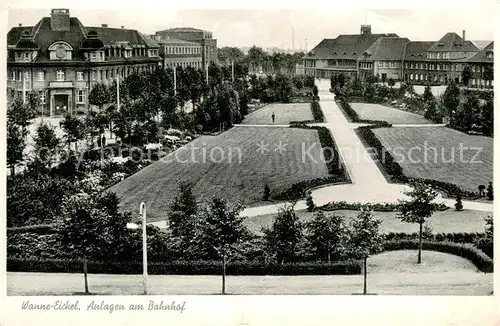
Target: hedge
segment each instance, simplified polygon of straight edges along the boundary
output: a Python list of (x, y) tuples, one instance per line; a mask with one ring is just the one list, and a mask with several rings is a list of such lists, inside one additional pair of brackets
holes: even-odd
[[(441, 233), (433, 234), (430, 236), (424, 234), (425, 240), (439, 242), (467, 243), (475, 244), (477, 240), (483, 238), (486, 234), (479, 232), (457, 232), (455, 233)], [(418, 233), (412, 233), (412, 234), (401, 232), (390, 232), (385, 235), (385, 239), (389, 241), (398, 240), (418, 240)]]
[[(469, 244), (465, 244), (446, 242), (442, 242), (422, 241), (422, 249), (452, 254), (465, 258), (472, 262), (481, 271), (487, 273), (493, 273), (493, 260), (483, 252), (477, 248)], [(385, 251), (405, 250), (412, 249), (410, 250), (418, 249), (418, 240), (401, 240), (399, 241), (387, 241), (384, 246)]]
[[(361, 273), (362, 262), (355, 259), (327, 264), (323, 262), (276, 264), (266, 264), (247, 262), (229, 262), (226, 266), (226, 274), (231, 275), (355, 275)], [(7, 258), (7, 272), (33, 272), (56, 273), (82, 273), (82, 261), (77, 259), (29, 259)], [(174, 261), (172, 262), (149, 262), (148, 267), (148, 273), (154, 275), (220, 275), (222, 270), (222, 263), (218, 261)], [(119, 262), (109, 261), (88, 261), (88, 272), (94, 274), (142, 274), (142, 261), (123, 261)]]
[[(389, 175), (390, 181), (398, 183), (408, 183), (411, 179), (404, 175), (401, 165), (395, 161), (391, 153), (389, 152), (372, 131), (373, 126), (365, 126), (357, 129), (356, 131), (362, 141), (367, 146), (375, 150), (378, 161), (382, 166), (385, 172)], [(419, 178), (411, 178), (413, 180), (426, 183), (436, 189), (443, 191), (450, 197), (457, 197), (459, 193), (464, 198), (469, 198), (474, 199), (479, 198), (477, 194), (473, 192), (461, 189), (460, 187), (454, 184), (436, 180)]]
[(375, 120), (361, 119), (357, 113), (351, 106), (343, 97), (339, 102), (342, 109), (347, 115), (351, 120), (352, 122), (359, 123), (366, 123), (375, 125), (377, 127), (389, 127), (393, 126), (389, 123), (385, 121), (379, 120)]
[(337, 175), (335, 176), (330, 176), (323, 178), (319, 178), (308, 180), (298, 182), (293, 184), (289, 188), (280, 191), (276, 191), (271, 194), (271, 199), (276, 200), (293, 200), (301, 198), (305, 196), (305, 192), (310, 188), (316, 187), (328, 184), (343, 183), (347, 182), (343, 175)]
[[(350, 203), (343, 201), (338, 202), (331, 202), (320, 207), (320, 209), (325, 211), (344, 210), (358, 210), (362, 207), (367, 205), (366, 204), (362, 204), (358, 202), (356, 203)], [(369, 204), (372, 210), (377, 211), (388, 212), (399, 211), (401, 206), (400, 204), (386, 203), (376, 203), (374, 204)], [(441, 204), (435, 204), (436, 210), (443, 211), (449, 209), (445, 204), (439, 203)]]
[(324, 116), (319, 103), (320, 102), (314, 101), (312, 103), (311, 101), (310, 107), (314, 118), (314, 122), (324, 122)]

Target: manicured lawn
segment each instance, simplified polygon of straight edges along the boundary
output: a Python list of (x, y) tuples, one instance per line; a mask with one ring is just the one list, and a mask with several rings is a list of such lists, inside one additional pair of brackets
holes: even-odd
[(386, 121), (392, 124), (432, 124), (432, 122), (419, 115), (394, 108), (389, 107), (377, 104), (363, 103), (350, 103), (353, 110), (354, 109), (359, 116), (360, 119), (373, 120), (379, 120)]
[(310, 103), (289, 103), (291, 104), (273, 103), (275, 104), (270, 104), (246, 116), (241, 124), (260, 125), (272, 125), (272, 114), (275, 113), (275, 120), (274, 124), (281, 125), (289, 124), (292, 121), (301, 121), (312, 120), (314, 119), (310, 108)]
[[(406, 127), (404, 128), (381, 128), (373, 130), (375, 134), (402, 167), (405, 175), (409, 177), (431, 179), (455, 184), (466, 190), (477, 192), (477, 187), (482, 184), (487, 186), (489, 181), (493, 181), (493, 138), (468, 135), (446, 127), (434, 127), (416, 128)], [(460, 154), (463, 147), (463, 155)]]
[[(434, 233), (471, 232), (484, 232), (485, 223), (484, 218), (488, 213), (478, 211), (466, 210), (458, 212), (451, 209), (445, 211), (435, 212), (428, 222)], [(374, 216), (378, 219), (382, 220), (382, 232), (386, 233), (391, 232), (400, 232), (409, 233), (418, 232), (418, 225), (409, 223), (401, 222), (396, 216), (397, 212), (373, 212)], [(260, 216), (248, 217), (244, 220), (250, 230), (256, 233), (261, 234), (262, 227), (270, 227), (274, 220), (276, 214), (269, 214)], [(325, 212), (325, 214), (340, 214), (345, 216), (346, 221), (350, 221), (357, 213), (357, 211), (349, 210), (339, 210), (337, 211)], [(304, 222), (311, 220), (314, 214), (306, 211), (297, 211), (300, 220)]]
[[(179, 180), (191, 181), (194, 185), (194, 193), (201, 200), (207, 199), (214, 195), (221, 195), (233, 201), (240, 201), (245, 204), (254, 204), (262, 201), (264, 187), (267, 182), (272, 192), (287, 188), (296, 182), (328, 176), (328, 170), (323, 160), (317, 131), (293, 128), (265, 127), (236, 127), (217, 136), (202, 136), (184, 147), (143, 169), (111, 188), (120, 196), (122, 208), (138, 214), (139, 204), (143, 201), (147, 204), (148, 220), (152, 221), (165, 219), (171, 202), (177, 192)], [(307, 149), (314, 143), (318, 144), (310, 151), (316, 162), (307, 157), (302, 163), (302, 145)], [(281, 141), (286, 145), (283, 153), (275, 152), (275, 145)], [(268, 152), (262, 153), (257, 151), (260, 142), (268, 145)]]

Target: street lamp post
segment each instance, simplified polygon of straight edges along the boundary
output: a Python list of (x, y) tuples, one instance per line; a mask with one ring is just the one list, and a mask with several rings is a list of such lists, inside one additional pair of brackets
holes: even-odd
[[(148, 279), (147, 262), (147, 244), (146, 221), (146, 207), (144, 202), (141, 202), (140, 207), (140, 214), (142, 214), (142, 227), (143, 257), (143, 294), (146, 295), (148, 294), (148, 282), (147, 277)], [(136, 229), (140, 226), (134, 223), (127, 223), (127, 228), (132, 229)]]

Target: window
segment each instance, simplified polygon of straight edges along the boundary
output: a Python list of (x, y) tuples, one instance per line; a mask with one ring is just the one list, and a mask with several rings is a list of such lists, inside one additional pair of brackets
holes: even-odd
[(420, 78), (419, 78), (421, 81), (424, 80), (424, 75), (422, 74), (420, 74)]
[(94, 60), (96, 59), (96, 53), (95, 52), (91, 52), (91, 59)]
[(38, 95), (40, 103), (41, 104), (45, 104), (45, 91), (38, 91)]
[(85, 90), (77, 90), (76, 102), (81, 104), (84, 103), (85, 103)]
[(96, 81), (97, 77), (97, 72), (96, 71), (92, 71), (92, 81)]
[(412, 74), (410, 74), (410, 80), (413, 80), (414, 79), (414, 75)]
[(80, 71), (78, 71), (77, 74), (77, 80), (79, 81), (83, 81), (84, 79), (84, 73)]
[(16, 71), (14, 70), (12, 70), (12, 81), (15, 81), (16, 79)]
[(29, 52), (24, 52), (24, 60), (29, 61)]
[(104, 53), (103, 52), (99, 52), (100, 59), (103, 60), (104, 60)]
[(65, 79), (65, 72), (62, 70), (58, 70), (57, 73), (57, 81), (64, 81)]
[(43, 71), (39, 71), (37, 74), (37, 81), (44, 81), (45, 77), (44, 79), (44, 73)]

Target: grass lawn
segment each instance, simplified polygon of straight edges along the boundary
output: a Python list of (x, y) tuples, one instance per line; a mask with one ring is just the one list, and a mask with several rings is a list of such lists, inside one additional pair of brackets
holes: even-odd
[[(373, 129), (374, 133), (402, 167), (405, 175), (409, 177), (431, 179), (455, 184), (466, 190), (477, 192), (477, 187), (482, 184), (487, 186), (489, 181), (493, 181), (493, 138), (465, 134), (447, 127), (408, 128), (385, 128)], [(461, 156), (461, 146), (464, 150)]]
[[(220, 195), (234, 201), (240, 201), (247, 205), (261, 202), (266, 182), (272, 191), (284, 190), (297, 182), (329, 176), (327, 167), (322, 159), (322, 152), (317, 131), (294, 128), (262, 127), (235, 127), (217, 136), (202, 136), (184, 147), (145, 168), (109, 189), (115, 191), (121, 198), (121, 207), (137, 214), (140, 202), (144, 201), (147, 205), (148, 221), (165, 220), (171, 201), (178, 192), (178, 181), (183, 180), (191, 181), (194, 185), (194, 193), (201, 201), (215, 195)], [(310, 151), (316, 162), (307, 157), (302, 163), (302, 143), (307, 150), (314, 143), (318, 144)], [(281, 141), (286, 145), (283, 153), (275, 152), (275, 144)], [(265, 153), (257, 152), (258, 146), (261, 142), (269, 144)]]
[[(484, 218), (488, 213), (478, 211), (466, 210), (458, 212), (450, 209), (445, 211), (435, 212), (432, 217), (428, 220), (428, 224), (432, 227), (434, 233), (469, 232), (484, 232), (485, 223)], [(382, 220), (381, 228), (383, 233), (394, 232), (400, 232), (409, 233), (418, 232), (418, 225), (409, 223), (401, 222), (396, 216), (397, 212), (373, 212), (374, 216), (378, 219)], [(270, 227), (274, 220), (276, 214), (270, 214), (261, 216), (247, 217), (245, 223), (251, 231), (261, 234), (262, 227)], [(340, 214), (345, 216), (346, 221), (350, 221), (358, 212), (353, 210), (337, 210), (339, 211), (324, 212), (327, 214)], [(312, 220), (313, 213), (305, 211), (297, 211), (300, 220), (304, 222)]]
[(389, 107), (377, 104), (365, 103), (350, 103), (351, 107), (355, 110), (358, 115), (360, 119), (373, 120), (379, 120), (386, 121), (392, 124), (432, 124), (432, 122), (419, 115), (394, 108)]
[(314, 119), (310, 107), (310, 103), (292, 103), (288, 104), (278, 103), (273, 103), (247, 115), (241, 124), (262, 125), (273, 125), (271, 116), (274, 112), (275, 116), (275, 124), (280, 125), (288, 124), (292, 121), (301, 121), (312, 120)]

